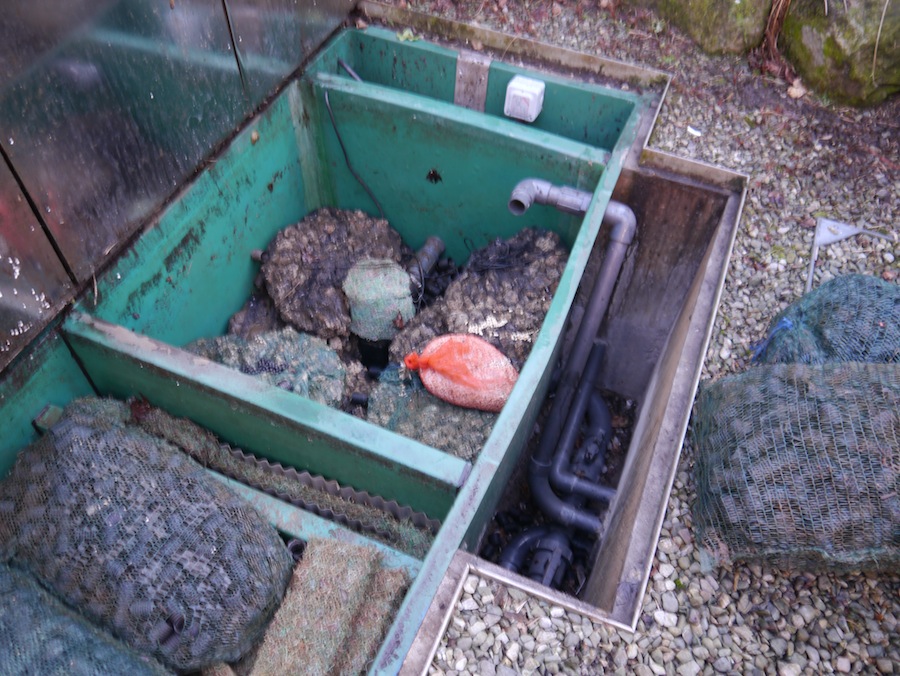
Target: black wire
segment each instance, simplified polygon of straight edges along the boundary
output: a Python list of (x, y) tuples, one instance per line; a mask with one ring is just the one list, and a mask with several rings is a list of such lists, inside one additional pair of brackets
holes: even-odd
[(359, 82), (363, 81), (361, 77), (342, 59), (338, 59), (338, 64), (355, 80)]
[(385, 218), (384, 212), (379, 202), (371, 190), (361, 177), (356, 172), (351, 165), (348, 154), (338, 129), (331, 105), (330, 104), (328, 90), (324, 90), (324, 98), (327, 110), (335, 133), (344, 156), (345, 162), (349, 171), (356, 180), (363, 188), (372, 200), (377, 208), (381, 219)]
[(247, 95), (248, 93), (245, 73), (235, 38), (235, 33), (227, 2), (227, 0), (222, 0), (222, 4), (229, 33), (229, 35), (238, 71), (243, 93)]

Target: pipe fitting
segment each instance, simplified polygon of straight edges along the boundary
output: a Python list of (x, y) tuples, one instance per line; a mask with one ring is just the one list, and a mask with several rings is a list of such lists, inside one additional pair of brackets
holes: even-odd
[(583, 214), (587, 211), (593, 197), (592, 193), (584, 191), (568, 186), (556, 186), (545, 180), (534, 178), (528, 178), (519, 182), (513, 189), (508, 203), (509, 211), (515, 215), (522, 215), (535, 203), (553, 206), (564, 212), (578, 215)]
[[(609, 303), (629, 245), (635, 236), (636, 216), (626, 204), (610, 201), (604, 214), (603, 224), (611, 228), (611, 236), (603, 263), (596, 279), (570, 352), (567, 356), (538, 448), (530, 460), (529, 481), (533, 496), (540, 509), (550, 518), (562, 525), (598, 534), (602, 529), (602, 523), (598, 516), (584, 509), (575, 508), (557, 495), (551, 485), (550, 477), (558, 445), (565, 426), (565, 422)], [(606, 494), (595, 497), (611, 499), (613, 495), (608, 488), (600, 487), (598, 491)], [(599, 488), (592, 488), (589, 493)]]
[[(567, 495), (576, 495), (591, 500), (599, 500), (610, 503), (616, 494), (615, 489), (601, 485), (573, 472), (570, 465), (572, 451), (581, 429), (583, 420), (594, 392), (594, 382), (605, 352), (605, 345), (596, 338), (593, 348), (564, 426), (553, 457), (549, 477), (550, 485), (558, 491)], [(604, 443), (608, 443), (610, 430), (602, 430), (601, 435), (604, 439)]]
[(636, 230), (636, 217), (632, 209), (623, 203), (610, 200), (604, 213), (603, 221), (612, 225), (610, 236), (611, 240), (627, 246), (632, 243)]
[(426, 277), (435, 266), (443, 253), (445, 249), (445, 244), (438, 236), (429, 236), (421, 248), (416, 252), (415, 257), (407, 267), (407, 271), (410, 277), (411, 285), (411, 289), (414, 295), (419, 295), (424, 287)]
[(498, 561), (498, 566), (516, 573), (520, 573), (527, 557), (533, 548), (535, 543), (552, 531), (552, 527), (545, 524), (530, 529), (521, 533), (511, 540), (504, 549)]
[(551, 470), (551, 462), (545, 462), (538, 458), (533, 456), (529, 468), (529, 483), (533, 499), (544, 514), (558, 524), (595, 534), (599, 534), (603, 528), (603, 523), (600, 517), (586, 510), (574, 506), (558, 496), (553, 490), (550, 484), (549, 478)]

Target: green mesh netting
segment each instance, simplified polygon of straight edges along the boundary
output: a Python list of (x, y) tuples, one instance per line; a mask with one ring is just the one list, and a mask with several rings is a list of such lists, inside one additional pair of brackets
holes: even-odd
[(199, 340), (187, 345), (184, 349), (235, 369), (249, 375), (257, 376), (269, 383), (329, 406), (339, 406), (344, 395), (346, 370), (339, 357), (321, 338), (298, 332), (288, 327), (279, 330), (264, 332), (247, 339), (234, 335)]
[(119, 676), (126, 674), (133, 676), (151, 676), (169, 673), (156, 661), (136, 653), (73, 612), (39, 586), (32, 576), (0, 563), (0, 673), (11, 676), (39, 675), (44, 676)]
[(342, 288), (349, 306), (351, 318), (350, 331), (361, 338), (371, 341), (390, 340), (395, 336), (398, 330), (396, 325), (410, 320), (416, 313), (410, 290), (410, 275), (404, 268), (390, 260), (362, 259), (351, 268), (343, 282)]
[(767, 337), (756, 349), (754, 360), (765, 363), (804, 363), (815, 364), (836, 361), (849, 361), (895, 363), (900, 362), (900, 285), (867, 275), (847, 275), (830, 280), (801, 298), (775, 317), (770, 326)]
[(147, 406), (138, 423), (146, 431), (173, 444), (202, 465), (294, 504), (315, 511), (326, 518), (344, 517), (346, 525), (420, 559), (424, 559), (434, 540), (430, 530), (416, 527), (411, 521), (399, 519), (383, 511), (301, 483), (291, 475), (270, 471), (271, 464), (249, 462), (254, 457), (243, 453), (247, 460), (236, 457), (228, 446), (222, 445), (212, 433), (189, 420), (175, 417), (158, 408)]
[(699, 540), (719, 563), (753, 559), (782, 566), (847, 571), (862, 569), (895, 571), (900, 564), (900, 364), (843, 363), (813, 366), (798, 364), (762, 365), (703, 387), (697, 399), (692, 433), (697, 457), (695, 468), (697, 491), (694, 515)]
[(82, 398), (67, 406), (60, 421), (42, 438), (20, 453), (10, 474), (0, 483), (0, 560), (12, 560), (26, 568), (65, 601), (139, 651), (153, 655), (173, 670), (191, 670), (222, 660), (236, 660), (255, 643), (280, 602), (291, 571), (292, 559), (277, 533), (251, 507), (173, 446), (131, 424), (132, 410), (120, 401)]
[(380, 426), (469, 461), (477, 457), (491, 433), (497, 414), (459, 407), (445, 402), (431, 394), (424, 388), (417, 374), (408, 379), (401, 377), (401, 372), (395, 368), (389, 368), (382, 373), (379, 382), (370, 395), (368, 409), (368, 420)]

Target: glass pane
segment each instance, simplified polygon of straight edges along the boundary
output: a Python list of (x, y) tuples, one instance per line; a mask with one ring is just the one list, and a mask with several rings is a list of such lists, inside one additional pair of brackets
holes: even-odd
[(0, 75), (0, 143), (41, 215), (60, 253), (79, 282), (85, 283), (154, 210), (184, 182), (211, 153), (343, 20), (353, 4), (350, 0), (140, 0), (101, 1), (10, 0), (4, 4), (4, 19), (0, 32), (0, 56), (11, 66)]
[(8, 167), (0, 160), (0, 369), (6, 366), (12, 359), (52, 318), (72, 296), (72, 287), (69, 279)]

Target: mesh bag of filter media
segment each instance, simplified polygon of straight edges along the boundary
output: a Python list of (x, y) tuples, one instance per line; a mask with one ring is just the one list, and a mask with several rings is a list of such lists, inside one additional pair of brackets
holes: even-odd
[(217, 661), (237, 659), (252, 646), (280, 603), (293, 562), (278, 534), (252, 508), (173, 446), (131, 424), (132, 409), (116, 400), (84, 399), (73, 402), (46, 435), (19, 454), (11, 472), (0, 484), (0, 560), (12, 560), (30, 571), (60, 598), (140, 652), (150, 654), (177, 671), (192, 670)]
[(368, 406), (368, 420), (375, 424), (468, 461), (475, 459), (486, 442), (492, 430), (498, 414), (461, 407), (448, 403), (429, 393), (422, 384), (418, 375), (403, 377), (399, 368), (387, 368), (381, 375), (378, 384), (370, 394)]
[(405, 356), (411, 352), (420, 352), (432, 339), (445, 334), (474, 334), (484, 338), (511, 360), (516, 369), (521, 369), (539, 332), (565, 267), (568, 255), (558, 236), (552, 232), (526, 228), (511, 238), (497, 240), (471, 254), (462, 273), (450, 283), (443, 295), (409, 321), (390, 344), (391, 361), (402, 363)]
[(146, 431), (169, 442), (204, 466), (301, 508), (342, 524), (420, 559), (425, 557), (433, 541), (432, 529), (437, 527), (437, 522), (423, 522), (424, 515), (414, 513), (411, 509), (342, 487), (335, 482), (260, 458), (220, 443), (214, 434), (189, 420), (175, 417), (160, 409), (147, 405), (142, 408), (137, 423)]
[(767, 337), (756, 349), (753, 360), (764, 363), (805, 363), (814, 364), (841, 361), (900, 363), (900, 285), (870, 276), (854, 274), (835, 278), (806, 294), (775, 317), (770, 325)]
[(846, 572), (857, 570), (896, 570), (900, 563), (900, 364), (843, 363), (818, 365), (789, 364), (763, 365), (705, 386), (697, 398), (693, 426), (693, 439), (696, 452), (695, 474), (697, 494), (693, 515), (701, 543), (717, 562), (760, 561), (783, 567)]
[(345, 368), (337, 354), (320, 338), (295, 331), (289, 327), (278, 330), (260, 333), (248, 339), (235, 335), (227, 335), (209, 339), (202, 339), (188, 345), (184, 349), (240, 371), (246, 374), (256, 376), (271, 384), (329, 406), (340, 406), (344, 393)]
[(154, 660), (138, 654), (69, 609), (39, 586), (32, 576), (0, 563), (0, 674), (34, 674), (44, 676), (96, 676), (104, 674), (115, 676), (126, 674), (134, 676), (150, 676), (170, 673)]

